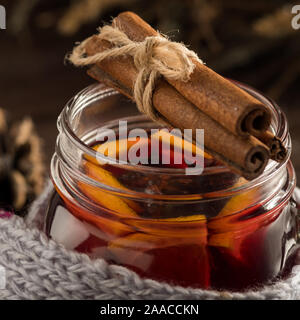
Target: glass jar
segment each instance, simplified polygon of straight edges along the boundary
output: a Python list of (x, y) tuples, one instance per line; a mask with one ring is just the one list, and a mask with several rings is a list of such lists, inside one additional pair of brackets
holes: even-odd
[[(269, 162), (263, 174), (251, 182), (245, 181), (221, 165), (207, 167), (201, 175), (186, 175), (183, 168), (155, 167), (129, 163), (103, 164), (94, 161), (99, 156), (93, 148), (99, 137), (99, 129), (112, 129), (117, 132), (120, 119), (128, 121), (128, 129), (137, 128), (149, 129), (159, 127), (144, 116), (139, 114), (134, 104), (112, 89), (99, 84), (87, 88), (72, 99), (63, 110), (58, 120), (59, 133), (55, 151), (51, 164), (51, 176), (55, 190), (50, 202), (44, 225), (47, 235), (64, 244), (67, 248), (88, 254), (92, 258), (103, 258), (112, 263), (124, 266), (145, 277), (178, 285), (200, 288), (231, 289), (244, 289), (251, 286), (257, 286), (282, 275), (298, 246), (297, 204), (293, 196), (296, 181), (295, 174), (289, 158), (283, 163)], [(291, 144), (286, 118), (277, 105), (256, 91), (242, 84), (236, 84), (265, 104), (272, 112), (272, 129), (282, 140), (290, 156)]]

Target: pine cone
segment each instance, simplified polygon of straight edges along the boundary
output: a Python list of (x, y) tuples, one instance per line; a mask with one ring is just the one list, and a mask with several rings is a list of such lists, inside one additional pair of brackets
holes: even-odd
[(4, 207), (11, 206), (16, 212), (21, 214), (26, 207), (34, 198), (40, 194), (43, 188), (45, 180), (44, 171), (44, 164), (41, 149), (41, 140), (36, 134), (32, 120), (29, 118), (25, 118), (19, 121), (9, 121), (6, 112), (0, 108), (0, 207)]

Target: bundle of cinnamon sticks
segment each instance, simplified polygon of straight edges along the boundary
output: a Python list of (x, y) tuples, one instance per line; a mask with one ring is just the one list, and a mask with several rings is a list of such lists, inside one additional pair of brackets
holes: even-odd
[[(165, 78), (160, 78), (156, 83), (152, 98), (153, 105), (157, 113), (173, 127), (183, 129), (204, 129), (205, 135), (205, 150), (236, 172), (250, 181), (261, 174), (270, 158), (276, 161), (284, 161), (287, 153), (281, 141), (269, 130), (271, 119), (271, 115), (266, 106), (252, 96), (195, 59), (193, 62), (195, 66), (189, 80), (183, 81)], [(138, 73), (132, 57), (124, 55), (105, 59), (90, 66), (88, 73), (91, 77), (116, 89), (133, 100), (133, 89)], [(112, 26), (124, 32), (131, 41), (142, 42), (145, 38), (160, 35), (154, 29), (138, 16), (131, 12), (123, 12), (112, 21)], [(93, 56), (98, 53), (112, 48), (112, 44), (108, 41), (100, 39), (95, 35), (85, 43), (85, 52), (87, 56)]]

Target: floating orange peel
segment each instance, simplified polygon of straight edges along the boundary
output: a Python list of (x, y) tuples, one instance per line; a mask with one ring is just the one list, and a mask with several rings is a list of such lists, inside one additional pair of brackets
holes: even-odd
[[(247, 192), (243, 192), (233, 196), (225, 205), (216, 218), (213, 219), (208, 222), (209, 237), (208, 241), (208, 245), (226, 248), (230, 250), (234, 256), (241, 258), (241, 247), (246, 234), (241, 235), (240, 232), (235, 232), (235, 230), (243, 230), (243, 226), (247, 228), (247, 232), (252, 232), (259, 227), (257, 224), (250, 226), (248, 220), (238, 220), (246, 214), (245, 208), (249, 207), (249, 203), (255, 203), (258, 195), (258, 190), (255, 188)], [(242, 177), (233, 187), (238, 187), (246, 183)], [(252, 207), (248, 210), (254, 209)]]
[[(110, 210), (111, 210), (117, 213), (121, 216), (130, 217), (139, 217), (135, 211), (132, 207), (135, 207), (134, 202), (130, 200), (122, 198), (116, 195), (112, 194), (107, 191), (103, 191), (103, 189), (78, 181), (78, 186), (81, 190), (88, 198)], [(127, 190), (111, 173), (106, 170), (95, 164), (90, 162), (84, 161), (83, 165), (85, 170), (86, 174), (93, 179), (110, 187), (115, 188), (121, 190)]]
[(151, 135), (151, 139), (159, 139), (162, 143), (166, 143), (169, 144), (175, 148), (178, 148), (182, 150), (187, 150), (189, 153), (200, 155), (208, 159), (213, 159), (213, 157), (209, 154), (204, 151), (198, 146), (193, 143), (186, 140), (179, 136), (173, 134), (166, 130), (160, 130)]
[[(106, 156), (104, 157), (110, 158), (116, 161), (123, 155), (127, 155), (128, 152), (131, 147), (138, 143), (141, 144), (141, 143), (148, 144), (149, 140), (146, 138), (136, 137), (136, 139), (135, 140), (127, 139), (119, 139), (111, 141), (108, 141), (101, 144), (97, 144), (91, 148), (96, 151), (98, 155), (99, 154)], [(96, 160), (98, 164), (105, 164), (105, 161), (100, 158), (101, 157), (96, 157)], [(91, 162), (95, 162), (95, 158), (88, 156), (88, 159), (93, 161)]]

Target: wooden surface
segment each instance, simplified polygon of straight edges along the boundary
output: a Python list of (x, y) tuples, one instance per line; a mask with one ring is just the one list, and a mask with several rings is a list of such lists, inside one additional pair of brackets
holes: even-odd
[[(34, 40), (34, 43), (27, 40), (22, 43), (18, 42), (12, 38), (5, 37), (2, 32), (0, 36), (1, 49), (0, 56), (0, 107), (5, 108), (15, 117), (30, 115), (35, 122), (38, 132), (43, 139), (46, 159), (48, 165), (53, 152), (57, 133), (56, 122), (58, 115), (67, 101), (76, 93), (93, 82), (85, 73), (83, 70), (77, 70), (71, 66), (64, 65), (64, 57), (66, 53), (72, 49), (75, 39), (53, 38), (47, 41), (40, 40)], [(297, 172), (298, 176), (300, 176), (300, 102), (300, 92), (295, 96), (286, 98), (280, 104), (287, 115), (293, 140), (293, 162)], [(247, 79), (240, 79), (236, 78), (236, 80), (247, 82)]]

